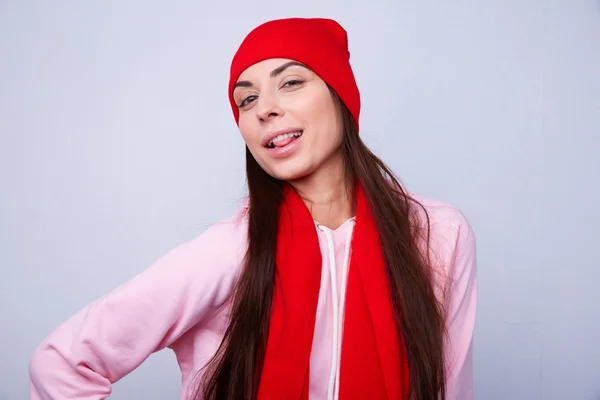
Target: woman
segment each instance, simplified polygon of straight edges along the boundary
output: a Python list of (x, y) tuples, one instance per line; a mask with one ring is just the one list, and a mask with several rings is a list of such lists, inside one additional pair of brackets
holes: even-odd
[(31, 399), (103, 399), (111, 393), (111, 385), (132, 371), (154, 352), (169, 347), (175, 352), (184, 378), (183, 399), (437, 399), (467, 400), (472, 398), (472, 341), (476, 302), (475, 242), (468, 220), (456, 209), (446, 204), (407, 194), (383, 163), (367, 149), (358, 136), (360, 97), (350, 64), (346, 33), (334, 20), (297, 18), (269, 21), (248, 34), (232, 60), (229, 96), (235, 119), (246, 144), (248, 200), (229, 218), (164, 256), (146, 271), (69, 319), (40, 345), (31, 359)]

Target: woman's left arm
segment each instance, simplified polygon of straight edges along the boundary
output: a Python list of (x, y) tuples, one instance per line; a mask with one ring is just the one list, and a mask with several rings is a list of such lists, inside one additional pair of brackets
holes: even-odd
[(477, 276), (476, 243), (474, 234), (470, 223), (459, 210), (457, 213), (456, 224), (452, 230), (455, 235), (454, 249), (449, 267), (449, 285), (446, 289), (446, 309), (447, 337), (445, 357), (446, 361), (446, 400), (470, 400), (474, 399), (473, 378), (473, 340), (476, 316), (477, 294)]

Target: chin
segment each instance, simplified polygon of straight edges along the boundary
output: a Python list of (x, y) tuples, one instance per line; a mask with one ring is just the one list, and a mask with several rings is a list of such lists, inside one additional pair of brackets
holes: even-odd
[(282, 165), (271, 168), (267, 171), (271, 176), (279, 180), (285, 181), (287, 182), (299, 180), (305, 178), (313, 172), (311, 168), (307, 166), (295, 165)]

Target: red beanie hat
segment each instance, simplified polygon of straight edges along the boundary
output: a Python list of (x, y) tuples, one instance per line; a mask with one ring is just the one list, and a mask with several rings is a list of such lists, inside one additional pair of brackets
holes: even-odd
[(349, 60), (347, 33), (341, 25), (334, 20), (321, 18), (290, 18), (269, 21), (257, 27), (248, 34), (240, 46), (233, 59), (230, 70), (229, 91), (229, 98), (237, 124), (239, 120), (239, 110), (233, 98), (233, 89), (241, 73), (249, 67), (258, 62), (273, 58), (287, 58), (304, 64), (314, 72), (330, 86), (349, 110), (358, 128), (360, 109), (360, 95)]

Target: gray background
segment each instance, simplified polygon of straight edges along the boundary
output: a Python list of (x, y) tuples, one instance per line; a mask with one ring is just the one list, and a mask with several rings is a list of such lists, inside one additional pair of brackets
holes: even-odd
[[(371, 147), (388, 162), (413, 192), (451, 202), (465, 211), (478, 236), (480, 297), (475, 345), (476, 395), (481, 400), (600, 400), (600, 260), (600, 2), (596, 0), (366, 1), (194, 1), (164, 2), (138, 1), (0, 1), (0, 314), (0, 400), (22, 400), (28, 397), (28, 359), (35, 346), (58, 324), (91, 301), (143, 270), (172, 247), (203, 232), (207, 226), (230, 214), (244, 193), (243, 146), (227, 101), (226, 88), (230, 58), (244, 35), (254, 26), (270, 18), (293, 16), (324, 16), (338, 19), (349, 31), (353, 65), (363, 95), (362, 135)], [(114, 399), (176, 399), (179, 395), (179, 371), (171, 352), (154, 354), (143, 366), (114, 386)]]

